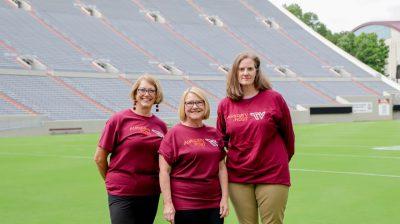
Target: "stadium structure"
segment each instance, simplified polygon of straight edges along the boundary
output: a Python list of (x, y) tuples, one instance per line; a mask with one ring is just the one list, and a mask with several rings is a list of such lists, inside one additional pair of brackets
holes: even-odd
[(21, 134), (50, 134), (100, 131), (106, 119), (115, 112), (133, 106), (129, 96), (131, 85), (140, 74), (152, 74), (160, 79), (166, 96), (160, 107), (159, 116), (171, 124), (177, 121), (178, 117), (176, 112), (180, 96), (185, 88), (196, 85), (208, 93), (212, 110), (211, 117), (215, 119), (217, 103), (225, 96), (225, 81), (227, 72), (235, 56), (242, 51), (253, 51), (262, 58), (262, 69), (268, 76), (276, 90), (283, 94), (289, 106), (295, 123), (336, 122), (399, 119), (400, 89), (399, 85), (370, 68), (332, 44), (303, 24), (286, 10), (266, 0), (170, 0), (166, 1), (148, 0), (0, 0), (0, 135), (5, 136)]
[(387, 61), (387, 64), (385, 68), (385, 75), (389, 76), (392, 80), (396, 80), (400, 79), (400, 21), (374, 21), (362, 24), (353, 29), (353, 31), (356, 35), (360, 35), (362, 33), (374, 33), (381, 39), (385, 40), (385, 44), (389, 47), (389, 53)]

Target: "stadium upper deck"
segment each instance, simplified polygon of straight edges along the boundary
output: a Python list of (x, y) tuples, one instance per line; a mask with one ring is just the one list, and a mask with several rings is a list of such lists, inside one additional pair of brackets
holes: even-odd
[[(185, 88), (196, 85), (205, 89), (210, 95), (214, 116), (216, 104), (224, 95), (225, 84), (224, 79), (226, 71), (236, 54), (243, 51), (254, 51), (262, 58), (264, 71), (270, 78), (275, 88), (284, 95), (290, 106), (294, 108), (298, 105), (321, 105), (340, 104), (334, 100), (337, 95), (381, 95), (383, 91), (398, 91), (369, 72), (358, 66), (308, 32), (268, 1), (248, 0), (235, 0), (213, 1), (209, 0), (187, 1), (94, 0), (58, 1), (34, 0), (24, 1), (30, 6), (30, 10), (21, 9), (10, 0), (0, 0), (0, 86), (1, 90), (0, 115), (37, 113), (45, 115), (51, 120), (92, 119), (104, 119), (114, 112), (130, 106), (128, 94), (135, 75), (145, 73), (155, 74), (161, 79), (166, 93), (166, 99), (161, 109), (161, 116), (175, 117), (179, 96)], [(102, 73), (115, 73), (109, 77)], [(33, 70), (44, 70), (38, 73)]]

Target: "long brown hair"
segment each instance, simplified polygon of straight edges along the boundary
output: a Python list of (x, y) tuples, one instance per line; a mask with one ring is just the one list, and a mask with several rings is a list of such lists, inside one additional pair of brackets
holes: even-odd
[(252, 53), (248, 52), (242, 52), (236, 57), (228, 74), (227, 80), (226, 91), (227, 97), (235, 101), (239, 101), (239, 100), (243, 99), (244, 94), (238, 79), (238, 75), (239, 65), (243, 59), (249, 58), (253, 60), (255, 67), (256, 71), (256, 75), (254, 81), (254, 87), (260, 91), (270, 89), (272, 88), (271, 84), (261, 70), (260, 64), (261, 62), (258, 56)]

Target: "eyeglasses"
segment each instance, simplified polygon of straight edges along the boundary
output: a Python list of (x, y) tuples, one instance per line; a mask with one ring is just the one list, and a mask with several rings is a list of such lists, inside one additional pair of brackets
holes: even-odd
[(185, 102), (185, 104), (186, 106), (191, 108), (192, 107), (195, 105), (198, 107), (203, 107), (205, 103), (204, 100), (200, 100), (196, 101), (191, 101)]
[(137, 92), (141, 95), (145, 95), (147, 93), (150, 95), (154, 95), (156, 92), (156, 90), (152, 89), (140, 88), (136, 90), (138, 91)]

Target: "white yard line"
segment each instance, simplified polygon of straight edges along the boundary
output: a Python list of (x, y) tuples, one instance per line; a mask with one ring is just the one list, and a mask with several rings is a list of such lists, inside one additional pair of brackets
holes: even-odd
[(84, 156), (66, 155), (49, 154), (33, 153), (16, 153), (4, 152), (0, 152), (0, 156), (14, 156), (31, 157), (47, 157), (62, 158), (79, 159), (89, 159), (92, 157)]
[(376, 150), (389, 151), (400, 151), (400, 145), (395, 145), (397, 146), (387, 146), (375, 147), (372, 149)]
[(296, 144), (297, 147), (312, 148), (367, 148), (376, 150), (389, 151), (400, 151), (400, 145), (390, 146), (378, 146), (360, 145), (348, 145), (334, 144), (330, 145), (324, 144), (325, 145), (313, 144)]
[(346, 145), (334, 144), (330, 145), (324, 144), (325, 145), (311, 144), (296, 144), (297, 147), (301, 147), (318, 148), (322, 148), (326, 147), (333, 148), (372, 148), (376, 146), (360, 145)]
[(356, 172), (346, 171), (338, 171), (322, 170), (306, 169), (302, 169), (294, 168), (289, 170), (293, 171), (306, 172), (320, 173), (339, 174), (351, 175), (362, 176), (368, 176), (381, 177), (396, 178), (400, 178), (400, 175), (379, 174), (373, 173)]
[(296, 155), (305, 156), (310, 156), (327, 157), (341, 157), (358, 158), (363, 158), (380, 159), (400, 159), (400, 157), (396, 156), (366, 156), (362, 155), (344, 154), (331, 154), (325, 153), (327, 154), (321, 153), (307, 153), (299, 152), (294, 154)]
[[(373, 173), (356, 172), (346, 171), (336, 171), (324, 170), (306, 169), (292, 168), (291, 171), (304, 172), (324, 173), (335, 174), (355, 175), (362, 176), (388, 177), (389, 178), (400, 178), (400, 175), (379, 174)], [(0, 156), (12, 156), (33, 157), (49, 157), (58, 158), (79, 159), (90, 159), (92, 158), (88, 156), (84, 156), (62, 155), (51, 154), (29, 153), (18, 153), (0, 152)], [(346, 156), (350, 156), (348, 155), (334, 155), (342, 157)], [(399, 157), (387, 157), (392, 159), (394, 158), (399, 159)], [(323, 154), (319, 154), (322, 155), (332, 156), (333, 155)], [(385, 157), (379, 156), (381, 157), (379, 158), (387, 158)], [(360, 157), (356, 155), (352, 156), (358, 157)], [(303, 153), (297, 153), (300, 154), (305, 154)], [(377, 157), (372, 157), (375, 158)]]

